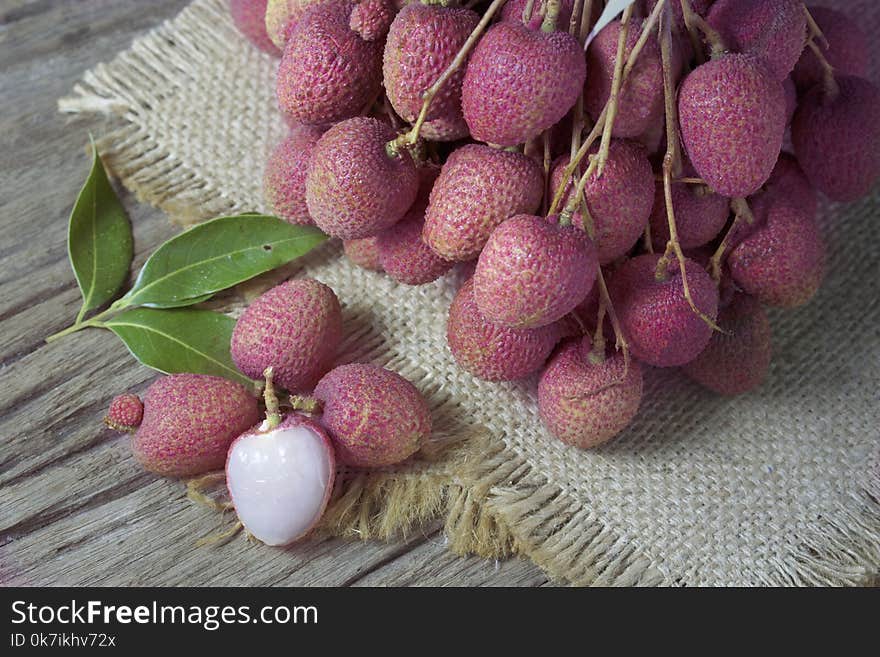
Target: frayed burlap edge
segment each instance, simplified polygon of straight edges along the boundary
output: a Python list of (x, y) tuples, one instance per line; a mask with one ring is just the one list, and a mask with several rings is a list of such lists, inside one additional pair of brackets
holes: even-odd
[[(528, 462), (506, 446), (503, 439), (480, 432), (463, 440), (441, 457), (448, 463), (439, 473), (348, 473), (343, 476), (319, 530), (340, 536), (388, 540), (407, 535), (445, 513), (445, 532), (453, 552), (495, 558), (521, 554), (531, 559), (552, 577), (579, 585), (675, 585), (679, 582), (664, 571), (661, 555), (650, 556), (636, 541), (613, 532), (591, 510), (580, 505), (557, 486), (532, 469)], [(96, 141), (107, 165), (140, 200), (164, 210), (175, 222), (187, 225), (209, 217), (245, 209), (223, 191), (212, 186), (173, 154), (164, 151), (140, 122), (141, 115), (150, 111), (150, 95), (166, 93), (170, 85), (182, 83), (191, 61), (209, 55), (223, 44), (212, 38), (210, 24), (226, 19), (221, 3), (202, 1), (193, 3), (178, 16), (138, 40), (110, 64), (102, 64), (87, 72), (72, 96), (59, 100), (59, 111), (74, 114), (101, 114), (109, 119), (109, 129)], [(880, 568), (880, 456), (854, 501), (859, 510), (842, 506), (836, 520), (819, 519), (812, 538), (774, 565), (777, 576), (759, 583), (770, 585), (857, 585), (871, 582)]]

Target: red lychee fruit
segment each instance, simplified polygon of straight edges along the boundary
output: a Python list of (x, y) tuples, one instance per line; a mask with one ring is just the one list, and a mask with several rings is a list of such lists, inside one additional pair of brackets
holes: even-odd
[[(867, 36), (857, 23), (842, 12), (831, 8), (810, 6), (809, 11), (821, 30), (828, 43), (827, 50), (817, 41), (822, 51), (823, 55), (838, 75), (865, 77), (868, 71), (869, 58), (871, 50)], [(809, 48), (805, 48), (794, 69), (793, 77), (799, 91), (806, 92), (814, 85), (823, 81), (823, 70), (815, 53)]]
[(140, 425), (143, 415), (143, 404), (138, 396), (130, 393), (117, 395), (111, 402), (107, 414), (104, 418), (104, 423), (110, 428), (116, 431), (125, 432), (132, 432)]
[(254, 45), (261, 50), (276, 56), (280, 55), (280, 51), (270, 39), (267, 33), (265, 19), (267, 0), (230, 0), (230, 10), (234, 23), (241, 33)]
[(305, 183), (309, 160), (315, 145), (322, 134), (324, 130), (308, 126), (300, 126), (291, 129), (289, 136), (275, 148), (270, 156), (264, 173), (263, 186), (265, 200), (273, 213), (291, 224), (313, 225), (314, 223), (309, 215), (305, 195)]
[[(677, 183), (672, 185), (672, 206), (674, 211), (679, 242), (683, 249), (695, 248), (706, 244), (717, 237), (727, 222), (730, 213), (729, 206), (730, 200), (716, 193), (704, 185)], [(657, 181), (653, 207), (650, 218), (652, 246), (661, 253), (670, 236), (663, 182)]]
[(344, 252), (347, 258), (356, 265), (364, 269), (377, 272), (382, 272), (382, 266), (380, 261), (377, 241), (377, 237), (364, 238), (351, 240), (343, 240), (343, 246)]

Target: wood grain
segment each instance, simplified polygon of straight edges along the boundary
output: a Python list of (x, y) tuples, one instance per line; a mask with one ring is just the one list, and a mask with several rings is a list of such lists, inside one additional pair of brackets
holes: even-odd
[[(118, 340), (100, 331), (85, 331), (48, 345), (43, 338), (69, 324), (78, 310), (79, 296), (66, 256), (66, 219), (89, 165), (86, 149), (89, 129), (98, 131), (101, 124), (62, 117), (56, 110), (57, 98), (68, 93), (82, 72), (127, 47), (133, 38), (176, 14), (186, 0), (83, 0), (75, 2), (17, 0), (0, 4), (0, 222), (0, 486), (0, 583), (34, 585), (500, 585), (546, 585), (548, 580), (534, 565), (518, 559), (502, 563), (449, 555), (438, 523), (398, 544), (362, 543), (334, 539), (312, 540), (282, 551), (236, 539), (222, 546), (196, 548), (195, 540), (225, 527), (223, 518), (186, 500), (182, 484), (143, 473), (131, 458), (126, 439), (104, 429), (100, 420), (112, 395), (121, 390), (142, 391), (155, 374), (135, 363)], [(134, 225), (137, 264), (174, 230), (163, 215), (122, 193)]]

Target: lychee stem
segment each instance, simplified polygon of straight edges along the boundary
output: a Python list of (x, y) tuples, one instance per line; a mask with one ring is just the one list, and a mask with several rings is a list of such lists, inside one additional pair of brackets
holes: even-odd
[(547, 199), (549, 195), (549, 191), (551, 186), (551, 157), (550, 140), (552, 127), (543, 132), (543, 167), (544, 181), (543, 206), (542, 208), (545, 212), (547, 208)]
[(289, 401), (293, 410), (300, 411), (311, 414), (316, 414), (321, 412), (322, 408), (322, 404), (317, 398), (297, 395), (290, 395)]
[(808, 8), (804, 5), (804, 10), (810, 37), (808, 38), (815, 38), (819, 40), (822, 47), (827, 50), (830, 46), (823, 32), (815, 20)]
[[(624, 59), (631, 19), (634, 7), (634, 3), (627, 7), (621, 20), (621, 28), (619, 34), (614, 68), (606, 118), (604, 124), (598, 158), (598, 176), (602, 176), (610, 151), (611, 135), (618, 110), (620, 92), (624, 68)], [(666, 0), (660, 0), (659, 5)]]
[(546, 0), (544, 18), (541, 27), (541, 32), (550, 33), (556, 30), (556, 26), (561, 6), (561, 0)]
[(685, 24), (686, 29), (697, 63), (701, 64), (705, 62), (705, 56), (703, 50), (702, 43), (697, 29), (689, 15), (688, 10), (693, 13), (689, 0), (679, 0)]
[[(710, 48), (710, 55), (713, 59), (720, 56), (729, 50), (719, 32), (714, 29), (704, 18), (694, 11), (689, 0), (680, 0), (681, 5), (686, 26), (690, 32), (697, 28), (703, 35)], [(700, 48), (695, 50), (700, 53)]]
[[(577, 38), (580, 44), (584, 44), (589, 31), (589, 25), (592, 8), (592, 0), (576, 0), (569, 25), (569, 33)], [(570, 161), (574, 158), (579, 148), (584, 126), (584, 90), (582, 86), (573, 110), (570, 149)]]
[(651, 229), (650, 221), (647, 222), (645, 227), (643, 240), (646, 253), (653, 254), (653, 247)]
[(721, 269), (723, 258), (727, 250), (731, 238), (742, 220), (750, 224), (754, 222), (754, 218), (752, 213), (745, 198), (736, 198), (731, 200), (730, 205), (731, 209), (734, 213), (734, 219), (716, 250), (711, 257), (710, 262), (711, 275), (717, 286), (720, 285), (721, 277)]
[(833, 67), (821, 51), (818, 45), (811, 39), (807, 41), (807, 45), (812, 51), (818, 59), (823, 71), (823, 84), (825, 96), (824, 99), (826, 102), (835, 100), (839, 94), (839, 86), (836, 80)]
[(277, 397), (274, 390), (273, 382), (274, 368), (270, 366), (265, 369), (263, 373), (265, 380), (265, 384), (263, 393), (266, 407), (266, 419), (260, 428), (267, 431), (273, 429), (281, 423), (282, 418)]
[(526, 26), (530, 22), (533, 14), (535, 0), (528, 0), (524, 8), (522, 15), (522, 21)]

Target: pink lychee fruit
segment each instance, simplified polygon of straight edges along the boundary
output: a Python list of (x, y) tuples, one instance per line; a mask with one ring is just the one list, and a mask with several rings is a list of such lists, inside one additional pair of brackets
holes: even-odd
[(797, 158), (810, 183), (834, 201), (850, 202), (868, 194), (880, 176), (880, 92), (874, 84), (862, 78), (849, 76), (836, 76), (837, 92), (830, 95), (823, 85), (816, 85), (802, 98), (792, 122), (792, 140)]
[(356, 265), (364, 269), (377, 272), (383, 271), (381, 263), (379, 259), (378, 241), (377, 237), (363, 238), (343, 241), (343, 246), (344, 252), (347, 258)]
[(819, 228), (814, 219), (797, 206), (782, 199), (771, 199), (767, 204), (755, 204), (755, 225), (743, 225), (732, 240), (735, 245), (728, 255), (727, 264), (735, 282), (745, 292), (770, 305), (786, 307), (801, 306), (812, 298), (820, 286), (824, 273), (825, 247)]
[(808, 218), (816, 218), (818, 203), (817, 193), (808, 181), (797, 160), (792, 154), (782, 152), (768, 180), (763, 187), (763, 191), (758, 192), (755, 196), (750, 198), (751, 203), (763, 204), (771, 201), (782, 200), (801, 209)]
[(389, 30), (391, 24), (397, 12), (391, 0), (360, 0), (351, 13), (349, 24), (350, 28), (361, 36), (365, 41), (375, 41), (384, 40)]
[(579, 339), (568, 340), (564, 343), (542, 373), (538, 385), (538, 408), (544, 424), (553, 435), (565, 443), (584, 449), (594, 448), (616, 436), (631, 423), (637, 412), (642, 399), (643, 379), (640, 364), (632, 359), (627, 367), (621, 352), (606, 353), (604, 360), (597, 362), (591, 357), (592, 345), (589, 335)]
[(254, 45), (261, 50), (276, 56), (280, 55), (280, 51), (270, 39), (267, 33), (265, 19), (267, 0), (230, 0), (230, 10), (234, 23), (241, 33)]
[[(676, 0), (672, 0), (669, 4), (672, 10), (674, 17), (676, 31), (683, 32), (686, 28), (682, 7), (680, 2)], [(700, 16), (705, 17), (714, 0), (690, 0), (690, 5), (694, 12)], [(644, 0), (644, 13), (647, 15), (652, 12), (658, 0)]]
[(728, 304), (720, 309), (717, 322), (722, 331), (713, 333), (708, 345), (695, 359), (684, 365), (682, 369), (685, 374), (710, 390), (723, 395), (738, 395), (759, 387), (766, 378), (771, 360), (771, 329), (765, 310), (756, 298), (738, 292)]
[(526, 142), (558, 122), (572, 108), (580, 94), (586, 73), (585, 57), (576, 38), (563, 31), (532, 30), (520, 23), (501, 22), (490, 28), (474, 49), (462, 82), (462, 106), (464, 117), (474, 139), (504, 146), (511, 146)]
[(288, 415), (275, 427), (265, 423), (244, 433), (234, 440), (228, 452), (226, 463), (226, 475), (227, 487), (236, 512), (245, 529), (262, 542), (274, 546), (288, 545), (308, 534), (321, 518), (332, 493), (336, 471), (336, 462), (333, 445), (325, 430), (316, 422), (305, 416), (293, 413)]
[(507, 220), (494, 230), (478, 260), (474, 276), (474, 292), (477, 305), (482, 315), (489, 321), (509, 328), (522, 329), (546, 326), (560, 319), (577, 306), (587, 296), (595, 281), (599, 266), (595, 247), (584, 231), (573, 225), (563, 225), (557, 216), (546, 218), (529, 215), (517, 215)]
[(305, 182), (308, 165), (314, 147), (323, 132), (320, 128), (308, 126), (300, 126), (291, 129), (289, 136), (274, 149), (266, 165), (263, 182), (264, 197), (268, 205), (276, 215), (292, 224), (313, 225), (314, 223), (308, 213), (305, 195)]
[(276, 383), (290, 391), (302, 391), (311, 387), (319, 377), (327, 371), (341, 341), (342, 333), (342, 316), (338, 299), (329, 287), (313, 279), (302, 278), (290, 280), (272, 288), (250, 303), (237, 321), (231, 339), (231, 356), (239, 370), (253, 378), (260, 378), (268, 366), (273, 368)]
[(336, 1), (334, 0), (268, 0), (266, 4), (264, 24), (268, 37), (279, 51), (283, 51), (290, 33), (309, 6)]
[[(510, 0), (501, 7), (499, 20), (515, 23), (523, 23), (523, 16), (528, 0)], [(556, 26), (556, 30), (567, 30), (568, 28), (574, 6), (574, 0), (561, 0)], [(527, 24), (531, 29), (540, 29), (547, 9), (547, 0), (534, 0), (531, 17)], [(599, 2), (594, 2), (591, 11), (591, 22), (595, 22), (601, 12), (601, 6)]]
[[(828, 49), (816, 40), (825, 58), (834, 69), (837, 75), (865, 77), (867, 73), (871, 48), (866, 34), (857, 23), (842, 12), (831, 8), (810, 6), (809, 11), (821, 30), (828, 43)], [(804, 92), (823, 80), (823, 69), (816, 55), (811, 48), (805, 48), (796, 64), (793, 74), (794, 81), (799, 91)]]
[[(652, 126), (662, 123), (663, 107), (663, 82), (660, 49), (656, 38), (652, 35), (647, 40), (625, 84), (621, 87), (618, 99), (618, 107), (612, 131), (615, 137), (636, 137), (648, 131)], [(621, 21), (613, 21), (600, 31), (587, 50), (587, 73), (584, 91), (584, 106), (593, 120), (597, 120), (610, 97), (621, 25)], [(629, 28), (625, 53), (626, 59), (638, 40), (640, 29), (634, 24)]]
[[(385, 45), (383, 61), (383, 74), (386, 93), (394, 109), (404, 120), (413, 123), (419, 115), (423, 102), (422, 94), (436, 81), (452, 61), (479, 21), (479, 15), (470, 9), (417, 3), (405, 6), (394, 19)], [(461, 85), (465, 67), (463, 66), (446, 81), (432, 101), (421, 133), (426, 139), (449, 141), (467, 136), (468, 130), (461, 111)]]
[[(600, 264), (606, 264), (620, 257), (629, 251), (643, 233), (649, 218), (654, 198), (654, 176), (644, 148), (635, 141), (616, 139), (611, 141), (608, 160), (601, 176), (594, 170), (584, 189), (584, 196), (595, 230), (595, 239)], [(550, 188), (555, 192), (562, 180), (564, 169), (570, 161), (568, 156), (563, 156), (554, 162)], [(564, 198), (568, 200), (579, 175), (569, 185), (569, 189)], [(598, 152), (599, 145), (595, 144), (589, 151), (592, 155)], [(576, 220), (575, 225), (581, 226), (582, 222)], [(580, 168), (586, 168), (583, 161)]]
[[(708, 343), (713, 330), (691, 307), (685, 297), (679, 264), (675, 258), (669, 260), (665, 272), (661, 269), (661, 278), (657, 278), (657, 269), (661, 256), (654, 254), (645, 254), (629, 260), (614, 272), (609, 283), (609, 292), (623, 332), (629, 342), (631, 353), (644, 363), (660, 367), (678, 366), (693, 360)], [(685, 268), (691, 296), (697, 309), (715, 321), (719, 301), (717, 288), (705, 269), (691, 260), (685, 260)]]
[(356, 116), (379, 95), (381, 87), (381, 61), (383, 44), (381, 40), (366, 40), (349, 26), (354, 5), (351, 1), (341, 1), (314, 5), (307, 8), (290, 33), (277, 71), (276, 92), (279, 106), (283, 113), (302, 123), (324, 126)]
[(696, 172), (716, 192), (728, 197), (745, 197), (755, 192), (768, 178), (780, 152), (785, 128), (785, 99), (781, 83), (775, 80), (764, 63), (753, 55), (729, 54), (700, 65), (685, 78), (680, 87), (678, 104), (682, 143)]
[(776, 80), (781, 81), (790, 74), (804, 49), (806, 38), (806, 17), (802, 0), (716, 0), (707, 14), (707, 21), (720, 35), (726, 47), (737, 52), (755, 55), (764, 59)]
[[(691, 249), (704, 245), (717, 237), (728, 221), (730, 200), (716, 193), (704, 185), (684, 183), (674, 183), (671, 188), (672, 200), (679, 243), (683, 249)], [(662, 251), (670, 236), (663, 182), (657, 181), (653, 206), (650, 219), (652, 244), (655, 250)]]
[(447, 327), (447, 343), (456, 362), (461, 368), (478, 378), (489, 381), (507, 381), (521, 379), (538, 370), (546, 361), (559, 338), (559, 327), (555, 324), (532, 329), (514, 329), (502, 327), (487, 321), (478, 310), (474, 296), (473, 279), (469, 279), (459, 290), (450, 306)]
[(393, 154), (389, 153), (386, 144), (397, 136), (394, 130), (377, 119), (358, 117), (337, 123), (321, 137), (314, 148), (306, 176), (306, 200), (310, 216), (321, 230), (330, 235), (344, 239), (354, 239), (374, 236), (400, 220), (412, 204), (418, 192), (418, 174), (411, 156), (404, 148)]
[(517, 214), (528, 214), (536, 211), (540, 205), (544, 186), (542, 168), (531, 158), (516, 152), (510, 152), (482, 145), (470, 144), (461, 147), (450, 155), (433, 187), (423, 229), (423, 239), (435, 253), (448, 260), (467, 261), (477, 257), (494, 229), (506, 219)]
[(140, 398), (136, 395), (130, 393), (126, 393), (114, 397), (109, 407), (107, 414), (104, 418), (104, 423), (110, 428), (116, 431), (125, 432), (132, 432), (141, 424), (144, 408)]
[(142, 421), (132, 439), (132, 449), (135, 456), (145, 469), (164, 476), (180, 477), (196, 475), (223, 467), (229, 446), (236, 437), (259, 420), (257, 399), (239, 383), (220, 377), (196, 374), (172, 374), (160, 378), (151, 384), (144, 397)]
[(392, 465), (410, 457), (431, 434), (431, 414), (427, 403), (414, 385), (395, 372), (371, 364), (350, 364), (337, 367), (324, 376), (315, 387), (314, 396), (323, 406), (321, 422), (328, 429), (342, 461), (349, 465), (370, 468)]

